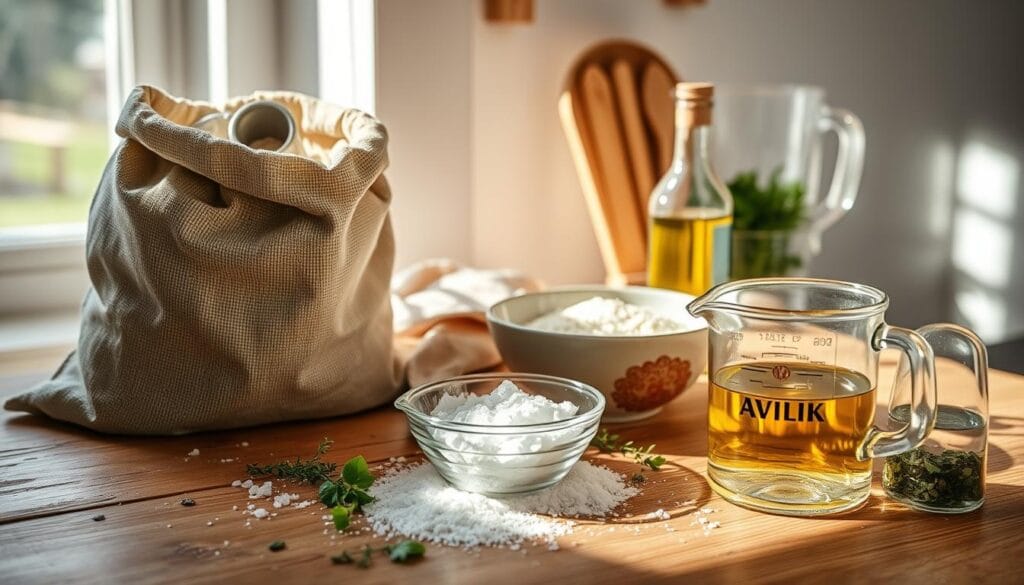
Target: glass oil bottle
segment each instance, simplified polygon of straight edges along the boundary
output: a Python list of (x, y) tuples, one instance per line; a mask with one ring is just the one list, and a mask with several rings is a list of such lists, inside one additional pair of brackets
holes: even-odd
[(648, 284), (653, 287), (672, 289), (699, 296), (715, 285), (728, 278), (733, 204), (729, 191), (713, 170), (709, 158), (713, 85), (706, 83), (679, 83), (676, 89), (676, 127), (673, 160), (670, 168), (652, 192), (649, 204), (650, 227), (649, 234)]

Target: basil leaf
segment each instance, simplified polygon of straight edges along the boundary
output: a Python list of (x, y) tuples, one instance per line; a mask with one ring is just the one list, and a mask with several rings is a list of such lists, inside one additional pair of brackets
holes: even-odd
[(353, 507), (349, 507), (343, 505), (339, 505), (332, 508), (332, 518), (335, 526), (338, 531), (344, 531), (349, 526), (351, 519), (351, 515), (353, 511)]
[(353, 498), (358, 508), (366, 504), (373, 502), (375, 498), (368, 493), (360, 489), (355, 489), (350, 492), (350, 502)]
[(338, 497), (338, 486), (333, 481), (327, 480), (321, 484), (318, 494), (320, 500), (325, 506), (332, 507), (337, 505), (340, 503)]
[(374, 480), (373, 476), (370, 472), (368, 465), (364, 457), (360, 455), (349, 460), (344, 466), (342, 472), (342, 479), (349, 485), (365, 489), (371, 486)]
[(425, 554), (426, 548), (422, 543), (412, 540), (404, 540), (395, 545), (387, 547), (388, 554), (392, 562), (403, 563), (421, 557)]

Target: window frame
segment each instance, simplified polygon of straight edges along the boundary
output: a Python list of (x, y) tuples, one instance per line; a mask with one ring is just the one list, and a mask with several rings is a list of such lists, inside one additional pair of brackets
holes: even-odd
[[(121, 142), (114, 129), (123, 103), (138, 81), (167, 88), (173, 93), (214, 101), (260, 89), (285, 86), (374, 112), (376, 0), (104, 0), (104, 39), (108, 69), (106, 77), (109, 153)], [(79, 223), (0, 228), (0, 318), (76, 311), (89, 284), (85, 263), (86, 222)], [(318, 56), (331, 53), (330, 68)]]

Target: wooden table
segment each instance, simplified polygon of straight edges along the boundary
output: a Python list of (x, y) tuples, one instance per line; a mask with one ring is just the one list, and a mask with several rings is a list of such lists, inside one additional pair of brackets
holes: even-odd
[[(1024, 582), (1024, 473), (1018, 463), (1024, 456), (1024, 377), (995, 371), (991, 372), (991, 424), (987, 502), (981, 510), (961, 516), (927, 515), (885, 500), (876, 488), (866, 508), (846, 515), (824, 519), (800, 519), (756, 513), (725, 503), (705, 483), (705, 388), (703, 380), (655, 418), (615, 429), (639, 442), (655, 442), (671, 463), (647, 482), (643, 494), (630, 501), (620, 517), (607, 522), (585, 522), (571, 535), (560, 539), (561, 550), (550, 552), (543, 546), (518, 551), (487, 549), (475, 553), (429, 545), (427, 558), (408, 567), (379, 561), (369, 570), (332, 565), (328, 557), (343, 548), (381, 541), (364, 534), (338, 535), (324, 529), (321, 507), (279, 510), (279, 516), (247, 525), (240, 511), (248, 504), (247, 493), (228, 484), (244, 476), (244, 464), (309, 454), (322, 436), (337, 441), (329, 459), (341, 461), (360, 453), (372, 462), (418, 453), (401, 415), (387, 408), (345, 418), (171, 438), (106, 437), (36, 417), (4, 413), (0, 435), (0, 583), (94, 583), (290, 583), (331, 582), (508, 583), (761, 582), (828, 583), (908, 580), (913, 583)], [(714, 508), (709, 518), (722, 524), (707, 535), (693, 523), (695, 508)], [(8, 395), (40, 373), (9, 376), (0, 385), (0, 394)], [(619, 457), (587, 454), (624, 472), (636, 469)], [(647, 515), (661, 507), (672, 514), (670, 521), (657, 521)], [(287, 550), (273, 553), (266, 546), (277, 538), (287, 541)], [(883, 367), (881, 388), (888, 388), (892, 362)], [(313, 499), (312, 487), (295, 487), (292, 491)], [(193, 508), (178, 504), (186, 496), (197, 501)], [(186, 457), (196, 447), (201, 455)]]

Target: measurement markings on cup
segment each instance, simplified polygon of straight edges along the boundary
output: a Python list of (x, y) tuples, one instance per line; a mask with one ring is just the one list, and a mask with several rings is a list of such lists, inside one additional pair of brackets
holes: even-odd
[(809, 356), (804, 354), (800, 354), (789, 352), (761, 352), (761, 359), (772, 358), (778, 358), (782, 359), (789, 358), (794, 361), (802, 361), (804, 362), (809, 361)]

